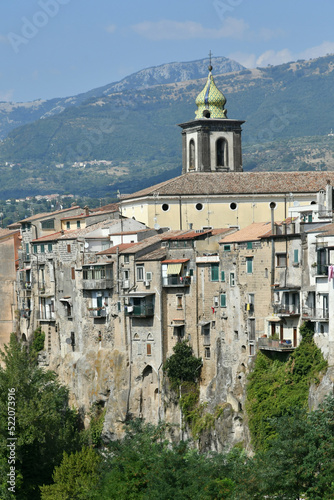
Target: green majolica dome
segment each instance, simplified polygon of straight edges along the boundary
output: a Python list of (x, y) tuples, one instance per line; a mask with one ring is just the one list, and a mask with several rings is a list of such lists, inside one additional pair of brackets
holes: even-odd
[(226, 99), (222, 92), (216, 87), (211, 71), (211, 67), (209, 67), (209, 73), (207, 81), (204, 89), (200, 92), (195, 101), (198, 109), (195, 113), (196, 119), (211, 118), (227, 118), (226, 114), (227, 112), (224, 108), (225, 102), (226, 104)]

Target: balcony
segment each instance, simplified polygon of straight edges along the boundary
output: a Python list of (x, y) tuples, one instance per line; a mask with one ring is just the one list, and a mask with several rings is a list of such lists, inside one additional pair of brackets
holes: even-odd
[(315, 321), (323, 320), (325, 321), (329, 319), (329, 312), (328, 308), (320, 308), (304, 307), (302, 311), (302, 316), (303, 320), (308, 321), (306, 320)]
[(27, 319), (30, 318), (31, 312), (29, 309), (21, 309), (20, 312), (20, 317), (23, 318)]
[(191, 277), (189, 276), (170, 275), (162, 278), (162, 286), (165, 287), (175, 287), (190, 286), (191, 282)]
[(317, 264), (317, 275), (322, 276), (320, 275), (327, 276), (328, 276), (328, 264)]
[(142, 303), (144, 304), (136, 305), (128, 305), (125, 312), (126, 316), (137, 317), (150, 317), (154, 316), (154, 304), (152, 303), (146, 304), (148, 303)]
[(104, 318), (107, 316), (107, 312), (105, 308), (94, 308), (92, 309), (88, 309), (89, 313), (89, 316), (95, 318)]
[(105, 279), (83, 279), (81, 283), (82, 283), (82, 289), (87, 290), (102, 290), (109, 289), (113, 288), (113, 280), (104, 278)]
[(283, 316), (288, 316), (299, 315), (300, 313), (300, 309), (299, 305), (295, 304), (274, 304), (274, 310), (275, 314)]
[(50, 311), (43, 310), (41, 311), (37, 311), (37, 320), (42, 321), (55, 321), (55, 313)]
[(291, 340), (275, 340), (268, 338), (258, 338), (258, 349), (263, 350), (275, 351), (282, 352), (289, 352), (294, 350), (295, 348), (292, 344)]

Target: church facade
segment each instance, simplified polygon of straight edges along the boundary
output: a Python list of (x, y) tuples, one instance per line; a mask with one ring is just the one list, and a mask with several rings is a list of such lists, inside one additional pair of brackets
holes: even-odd
[(296, 206), (318, 205), (318, 214), (326, 216), (332, 212), (332, 187), (334, 183), (334, 172), (243, 172), (242, 161), (242, 120), (228, 119), (225, 107), (226, 99), (216, 86), (212, 74), (212, 67), (209, 65), (209, 74), (205, 86), (196, 99), (197, 110), (193, 120), (180, 124), (182, 131), (182, 175), (124, 197), (121, 202), (121, 209), (124, 216), (135, 219), (151, 227), (168, 227), (172, 229), (201, 229), (221, 227), (237, 227), (242, 228), (252, 223), (270, 220), (272, 207), (274, 207), (275, 220), (283, 220), (288, 217), (289, 209)]

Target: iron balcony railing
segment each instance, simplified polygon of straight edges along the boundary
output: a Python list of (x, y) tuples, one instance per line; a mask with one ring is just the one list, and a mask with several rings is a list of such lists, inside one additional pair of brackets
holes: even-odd
[(320, 308), (304, 307), (302, 311), (302, 315), (303, 319), (324, 320), (328, 320), (329, 318), (329, 312), (328, 308)]
[(153, 316), (154, 314), (154, 305), (152, 304), (143, 304), (139, 305), (129, 305), (126, 307), (126, 311), (125, 311), (127, 316), (138, 317), (146, 317)]
[(96, 318), (97, 317), (106, 317), (107, 313), (106, 309), (104, 308), (96, 308), (92, 309), (89, 309), (89, 316), (92, 317)]
[(178, 276), (169, 275), (171, 276), (163, 277), (162, 280), (162, 286), (166, 287), (173, 286), (190, 286), (191, 282), (191, 277), (189, 276)]
[(276, 314), (287, 315), (299, 315), (300, 313), (300, 309), (299, 305), (295, 304), (274, 304), (274, 311)]
[(258, 349), (277, 351), (282, 351), (291, 350), (295, 348), (292, 344), (291, 340), (275, 340), (268, 338), (259, 338), (258, 341)]

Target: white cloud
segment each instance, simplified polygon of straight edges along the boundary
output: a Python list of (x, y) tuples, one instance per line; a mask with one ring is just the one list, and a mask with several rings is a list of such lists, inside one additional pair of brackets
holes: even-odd
[(132, 30), (139, 35), (151, 40), (159, 41), (160, 40), (179, 40), (199, 38), (211, 39), (230, 38), (239, 39), (243, 38), (249, 29), (248, 25), (241, 19), (240, 19), (230, 17), (225, 20), (219, 29), (203, 27), (200, 23), (192, 21), (184, 21), (184, 22), (169, 20), (163, 20), (156, 22), (152, 22), (146, 21), (132, 26)]
[(0, 44), (9, 44), (10, 42), (7, 36), (1, 35), (0, 33)]
[(259, 56), (256, 61), (256, 66), (263, 67), (269, 64), (274, 65), (278, 65), (286, 63), (294, 60), (294, 56), (289, 49), (282, 49), (284, 50), (276, 51), (270, 50), (266, 51)]
[(112, 24), (110, 26), (109, 24), (106, 28), (106, 31), (109, 33), (113, 33), (115, 32), (117, 27), (115, 26), (117, 25)]
[(310, 59), (320, 57), (325, 55), (329, 53), (334, 53), (334, 42), (333, 42), (326, 41), (321, 44), (317, 46), (307, 49), (299, 54), (297, 58), (300, 59)]
[(0, 101), (4, 101), (8, 102), (12, 100), (14, 92), (14, 89), (8, 89), (10, 90), (2, 91), (0, 89)]
[(256, 65), (256, 56), (254, 53), (250, 53), (234, 52), (235, 53), (230, 53), (228, 56), (229, 58), (238, 62), (247, 68), (254, 68)]

